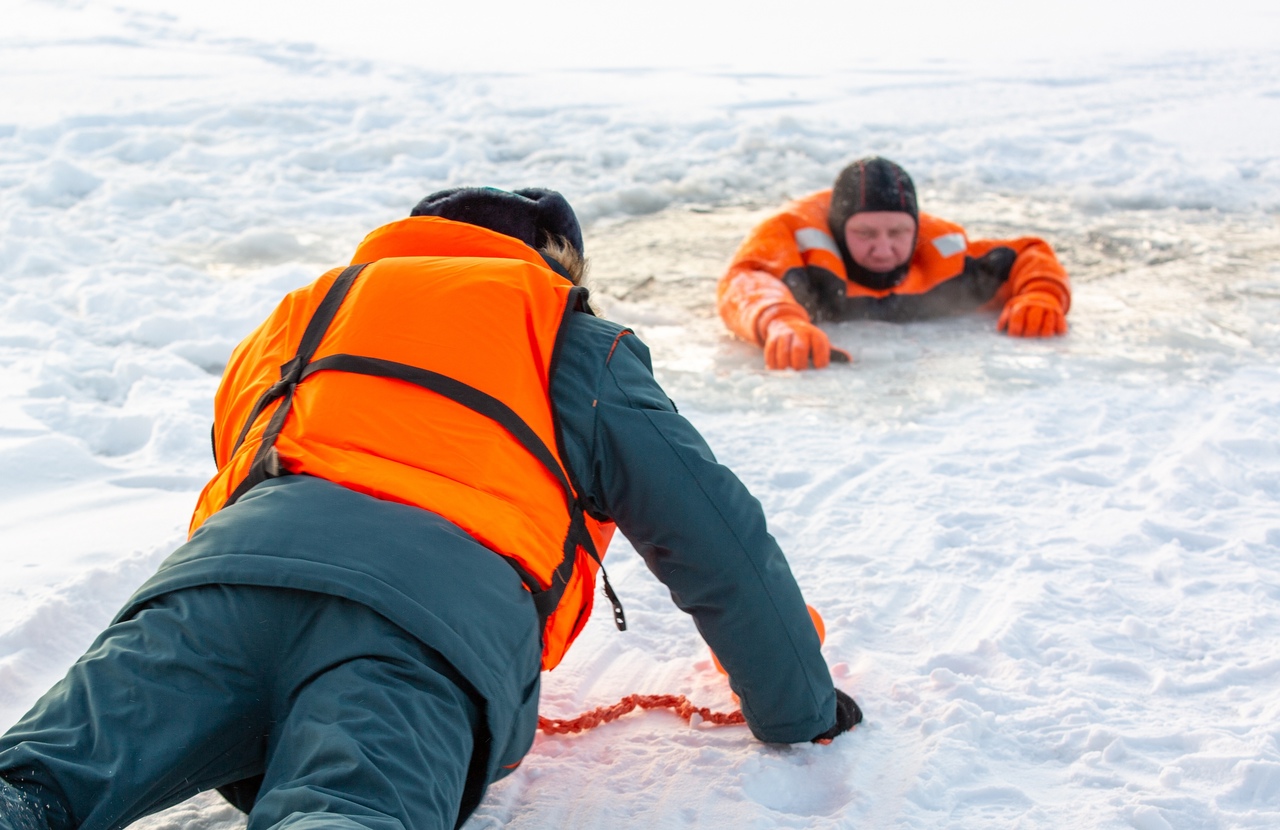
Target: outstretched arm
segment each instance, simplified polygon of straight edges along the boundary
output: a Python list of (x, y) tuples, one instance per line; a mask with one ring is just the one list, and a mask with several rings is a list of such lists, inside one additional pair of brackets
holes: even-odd
[[(811, 322), (809, 314), (796, 300), (782, 278), (787, 272), (805, 266), (786, 216), (781, 214), (769, 219), (757, 227), (743, 244), (717, 287), (717, 308), (726, 325), (740, 338), (763, 347), (767, 366), (772, 369), (792, 368), (799, 370), (812, 365), (818, 369), (829, 365), (833, 353), (828, 337)], [(849, 359), (846, 353), (836, 350), (837, 359)]]
[(1068, 329), (1066, 315), (1070, 307), (1071, 296), (1068, 276), (1049, 244), (1039, 238), (1027, 237), (1007, 242), (982, 241), (976, 245), (999, 245), (1013, 248), (1017, 253), (1002, 297), (1005, 301), (996, 327), (1012, 336), (1041, 337), (1065, 334)]
[[(598, 386), (570, 391), (567, 386), (558, 387), (557, 398), (582, 395), (595, 406), (562, 406), (566, 459), (582, 479), (580, 483), (592, 511), (611, 517), (668, 590), (677, 606), (692, 616), (699, 631), (726, 669), (752, 733), (765, 742), (804, 742), (825, 734), (837, 723), (836, 695), (804, 602), (782, 551), (768, 532), (762, 508), (732, 472), (718, 463), (699, 434), (675, 409), (652, 376), (645, 347), (631, 334), (619, 338), (603, 373), (574, 372), (568, 364), (559, 372), (563, 377), (598, 378)], [(584, 350), (565, 348), (564, 361), (581, 360)]]

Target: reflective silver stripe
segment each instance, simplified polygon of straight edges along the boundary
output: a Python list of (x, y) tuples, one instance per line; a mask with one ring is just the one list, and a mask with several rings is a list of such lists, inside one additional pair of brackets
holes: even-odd
[(819, 229), (807, 226), (796, 231), (794, 236), (797, 247), (800, 252), (817, 249), (827, 251), (838, 257), (842, 256), (840, 251), (832, 237), (827, 233)]
[(967, 250), (967, 241), (962, 233), (957, 232), (948, 234), (936, 238), (931, 242), (942, 257), (949, 257)]

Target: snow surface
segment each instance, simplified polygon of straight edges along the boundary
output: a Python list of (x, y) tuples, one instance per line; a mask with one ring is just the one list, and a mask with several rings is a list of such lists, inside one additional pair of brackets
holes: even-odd
[[(583, 736), (540, 737), (520, 770), (492, 790), (468, 829), (505, 827), (1133, 827), (1142, 830), (1280, 826), (1280, 321), (1280, 60), (1277, 12), (1260, 3), (1220, 2), (1212, 22), (1151, 4), (1084, 4), (1085, 16), (1024, 21), (1026, 4), (981, 3), (972, 18), (924, 5), (939, 23), (873, 15), (872, 24), (920, 33), (929, 52), (850, 46), (847, 59), (778, 67), (768, 38), (733, 24), (694, 59), (684, 30), (655, 52), (661, 28), (637, 15), (635, 50), (600, 51), (578, 4), (560, 6), (584, 48), (553, 50), (555, 20), (523, 23), (537, 54), (511, 61), (519, 40), (495, 30), (488, 65), (447, 37), (425, 3), (372, 5), (406, 27), (349, 27), (334, 3), (295, 26), (270, 3), (246, 23), (244, 3), (7, 1), (0, 50), (0, 725), (12, 723), (72, 662), (128, 595), (179, 542), (198, 489), (213, 471), (207, 442), (212, 396), (229, 351), (286, 291), (347, 258), (361, 236), (436, 188), (465, 183), (554, 186), (568, 195), (586, 222), (597, 304), (646, 339), (666, 390), (761, 500), (809, 601), (824, 614), (832, 676), (865, 706), (867, 723), (828, 746), (762, 747), (741, 728), (691, 727), (664, 713), (635, 714)], [(825, 186), (844, 162), (871, 151), (893, 157), (914, 172), (925, 208), (965, 223), (973, 235), (1041, 234), (1057, 247), (1076, 284), (1070, 336), (1040, 343), (1002, 338), (984, 315), (910, 325), (844, 324), (830, 331), (858, 362), (823, 372), (765, 372), (758, 350), (730, 339), (713, 314), (714, 281), (740, 237), (780, 199)], [(610, 553), (610, 573), (630, 616), (627, 634), (596, 618), (561, 668), (545, 677), (544, 714), (563, 718), (633, 693), (678, 693), (722, 711), (733, 703), (692, 627), (621, 540)], [(241, 827), (244, 821), (218, 799), (205, 795), (137, 824), (138, 828)], [(792, 10), (809, 21), (845, 8), (808, 2)], [(691, 30), (714, 28), (714, 14), (690, 11)]]

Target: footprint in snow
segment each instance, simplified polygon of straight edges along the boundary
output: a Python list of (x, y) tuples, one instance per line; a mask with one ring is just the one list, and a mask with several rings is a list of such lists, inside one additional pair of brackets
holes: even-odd
[(799, 759), (793, 754), (754, 759), (741, 767), (743, 794), (756, 803), (774, 811), (801, 816), (821, 816), (834, 814), (846, 807), (855, 798), (846, 783), (844, 765), (831, 763), (832, 759), (824, 753), (809, 753)]

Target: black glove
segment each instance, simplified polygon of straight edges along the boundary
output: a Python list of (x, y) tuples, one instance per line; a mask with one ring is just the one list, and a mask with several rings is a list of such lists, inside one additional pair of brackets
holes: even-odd
[(836, 724), (830, 729), (812, 739), (812, 742), (830, 742), (834, 737), (847, 731), (862, 722), (863, 716), (861, 711), (856, 702), (848, 695), (837, 688), (835, 692), (837, 701), (836, 708)]

